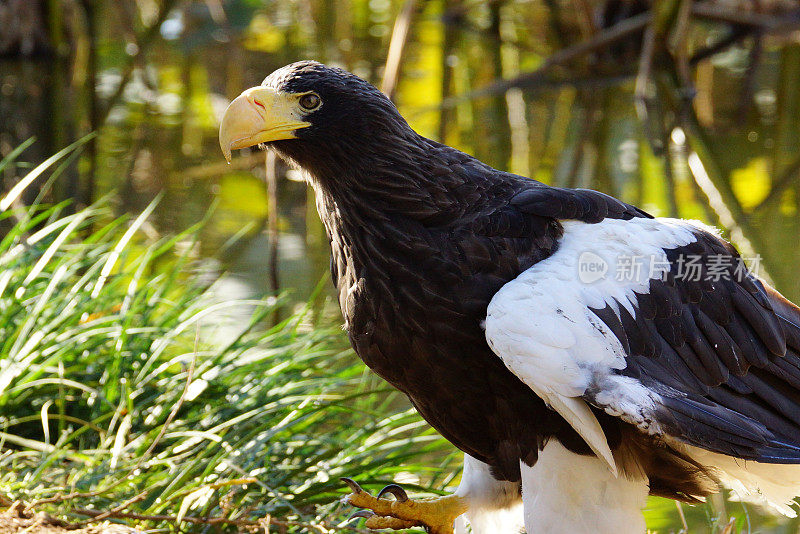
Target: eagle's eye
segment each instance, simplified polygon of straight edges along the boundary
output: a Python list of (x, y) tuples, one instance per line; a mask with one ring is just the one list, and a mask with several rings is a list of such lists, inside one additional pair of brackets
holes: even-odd
[(299, 103), (301, 107), (308, 111), (316, 109), (321, 103), (321, 99), (317, 94), (313, 93), (307, 93), (300, 98)]

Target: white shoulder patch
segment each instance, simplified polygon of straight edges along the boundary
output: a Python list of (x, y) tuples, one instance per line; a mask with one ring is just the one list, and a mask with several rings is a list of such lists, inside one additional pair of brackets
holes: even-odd
[(647, 219), (617, 220), (608, 219), (596, 224), (568, 221), (562, 222), (564, 233), (556, 253), (527, 270), (501, 288), (489, 303), (485, 325), (488, 344), (510, 370), (571, 424), (598, 456), (616, 473), (614, 461), (602, 429), (583, 398), (591, 387), (595, 402), (609, 413), (636, 425), (645, 432), (660, 433), (648, 415), (658, 397), (636, 380), (612, 372), (626, 367), (625, 352), (617, 337), (589, 308), (601, 309), (610, 304), (619, 313), (618, 302), (635, 316), (636, 294), (648, 293), (650, 280), (663, 277), (670, 267), (664, 250), (689, 244), (696, 240), (693, 231), (702, 228), (691, 222), (672, 219)]

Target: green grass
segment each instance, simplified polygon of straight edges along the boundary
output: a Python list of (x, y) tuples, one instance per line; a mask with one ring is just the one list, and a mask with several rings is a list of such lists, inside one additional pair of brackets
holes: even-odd
[[(428, 428), (398, 395), (369, 375), (353, 353), (336, 321), (323, 319), (321, 324), (312, 324), (307, 306), (275, 326), (267, 326), (276, 299), (232, 303), (220, 302), (212, 287), (195, 274), (200, 265), (193, 257), (198, 227), (176, 236), (152, 239), (140, 232), (149, 212), (135, 218), (113, 218), (107, 204), (101, 204), (70, 214), (66, 205), (18, 207), (0, 214), (3, 236), (0, 246), (0, 493), (78, 522), (94, 511), (120, 510), (139, 515), (184, 517), (181, 527), (199, 530), (208, 526), (186, 522), (185, 518), (223, 518), (252, 521), (269, 516), (283, 522), (338, 524), (351, 512), (337, 501), (347, 492), (338, 477), (350, 476), (373, 488), (392, 481), (404, 470), (423, 476), (418, 488), (443, 487), (457, 470), (451, 447)], [(231, 306), (250, 311), (251, 319), (221, 341), (217, 326)], [(143, 526), (175, 528), (175, 521), (152, 520)], [(289, 531), (304, 531), (305, 527), (289, 525)]]

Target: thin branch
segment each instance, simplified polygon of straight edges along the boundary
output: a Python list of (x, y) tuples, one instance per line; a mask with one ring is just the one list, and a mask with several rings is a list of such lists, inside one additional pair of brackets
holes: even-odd
[(752, 210), (755, 212), (764, 208), (778, 198), (800, 178), (800, 159), (797, 159), (786, 168), (781, 175), (775, 182), (767, 196)]
[(129, 507), (129, 506), (146, 498), (148, 494), (147, 490), (125, 501), (116, 507), (101, 513), (91, 519), (88, 519), (78, 523), (78, 526), (85, 526), (94, 522), (101, 521), (114, 516), (114, 514), (122, 512)]
[(647, 119), (648, 104), (651, 98), (649, 88), (653, 59), (655, 48), (655, 31), (651, 24), (645, 30), (639, 64), (638, 72), (635, 83), (634, 100), (635, 107), (640, 120), (644, 123)]
[(693, 4), (691, 11), (693, 16), (717, 22), (747, 27), (768, 33), (781, 33), (795, 29), (800, 26), (800, 9), (788, 11), (779, 15), (772, 15), (748, 11), (728, 9), (706, 3)]
[(680, 520), (681, 520), (682, 528), (679, 534), (688, 534), (688, 527), (685, 516), (683, 510), (681, 501), (674, 501), (676, 505)]
[[(709, 203), (717, 214), (720, 221), (730, 232), (732, 239), (743, 253), (747, 255), (754, 255), (757, 248), (753, 244), (748, 234), (752, 237), (752, 231), (745, 230), (745, 221), (736, 210), (729, 205), (725, 197), (725, 189), (717, 186), (722, 182), (712, 178), (706, 166), (697, 152), (691, 151), (688, 157), (688, 165), (693, 178), (706, 196)], [(759, 246), (758, 250), (763, 250)]]
[[(719, 228), (726, 227), (721, 221), (719, 215), (715, 209), (711, 204), (708, 197), (703, 189), (694, 178), (692, 175), (688, 181), (692, 188), (694, 200), (700, 205), (703, 211), (705, 219), (711, 226)], [(680, 151), (680, 155), (682, 159), (682, 164), (688, 169), (688, 159), (687, 148), (685, 145), (680, 147), (675, 147), (675, 150)]]
[(390, 42), (381, 89), (393, 101), (400, 75), (401, 62), (410, 31), (413, 17), (416, 10), (416, 0), (406, 0), (404, 5), (395, 22)]
[(663, 150), (664, 174), (666, 185), (666, 196), (668, 201), (670, 217), (677, 218), (680, 216), (680, 212), (678, 202), (676, 196), (676, 190), (675, 171), (673, 163), (673, 152), (670, 148), (670, 134), (671, 128), (667, 128), (667, 123), (664, 116), (664, 109), (656, 102), (655, 104), (657, 116), (655, 118), (656, 126), (659, 131), (660, 138), (659, 141)]
[[(280, 291), (279, 265), (278, 261), (280, 232), (278, 228), (277, 173), (277, 157), (275, 151), (270, 149), (266, 151), (265, 162), (265, 176), (267, 199), (267, 232), (269, 245), (269, 274), (271, 289), (276, 298)], [(278, 324), (280, 320), (280, 306), (275, 306), (273, 310), (273, 324)]]
[(688, 51), (688, 39), (690, 27), (691, 15), (691, 9), (693, 5), (693, 0), (681, 0), (673, 27), (673, 45), (672, 50), (675, 61), (677, 71), (684, 93), (684, 97), (688, 99), (693, 99), (696, 93), (694, 88)]

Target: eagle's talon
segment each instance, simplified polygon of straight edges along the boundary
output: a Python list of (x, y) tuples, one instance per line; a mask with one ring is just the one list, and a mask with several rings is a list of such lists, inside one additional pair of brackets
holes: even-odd
[(384, 498), (385, 495), (389, 494), (393, 495), (398, 502), (405, 502), (409, 500), (409, 498), (405, 490), (400, 486), (396, 484), (389, 484), (382, 489), (377, 495), (378, 499)]
[(375, 513), (370, 510), (359, 510), (354, 512), (347, 518), (346, 522), (350, 522), (351, 520), (359, 518), (363, 518), (368, 519), (376, 515)]
[(353, 480), (349, 478), (345, 477), (341, 477), (340, 480), (346, 484), (351, 490), (354, 494), (364, 493), (364, 490), (360, 486), (360, 485)]
[[(429, 534), (453, 534), (455, 519), (468, 510), (464, 498), (454, 495), (424, 499), (410, 499), (404, 489), (395, 483), (384, 487), (376, 497), (365, 491), (354, 481), (342, 478), (354, 492), (345, 496), (344, 501), (356, 507), (364, 509), (350, 517), (367, 517), (365, 527), (372, 529), (388, 529), (401, 530), (414, 527), (424, 527)], [(388, 493), (395, 496), (395, 500), (384, 498)], [(367, 515), (359, 514), (366, 511)]]

